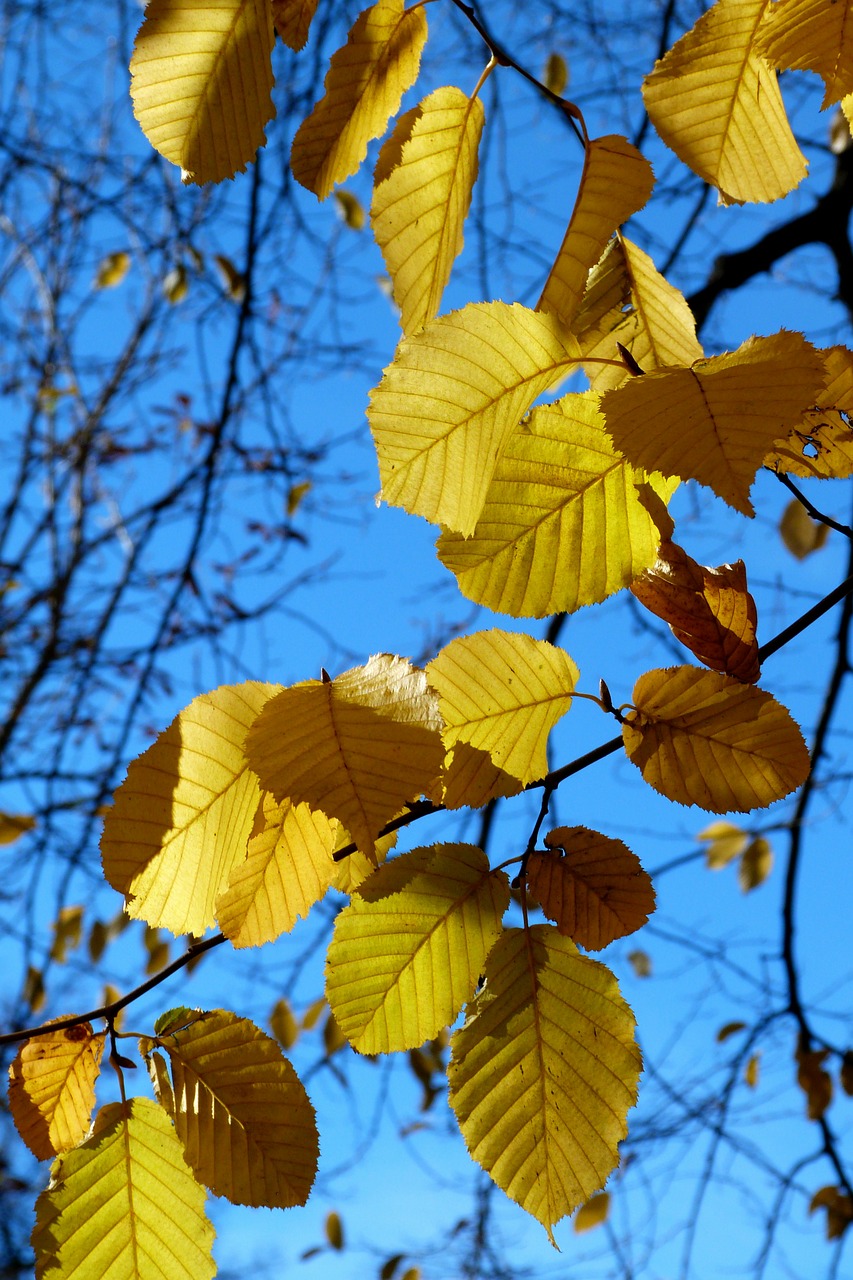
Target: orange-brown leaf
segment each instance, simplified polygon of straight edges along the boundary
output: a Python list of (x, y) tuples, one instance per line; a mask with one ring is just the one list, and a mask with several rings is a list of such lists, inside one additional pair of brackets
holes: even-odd
[(310, 26), (318, 5), (318, 0), (272, 0), (273, 19), (276, 30), (284, 43), (295, 51), (301, 50), (307, 41)]
[(796, 1052), (797, 1072), (797, 1083), (806, 1095), (807, 1103), (807, 1115), (810, 1120), (819, 1120), (828, 1108), (832, 1099), (833, 1089), (832, 1079), (823, 1065), (829, 1054), (829, 1050), (805, 1050), (799, 1047)]

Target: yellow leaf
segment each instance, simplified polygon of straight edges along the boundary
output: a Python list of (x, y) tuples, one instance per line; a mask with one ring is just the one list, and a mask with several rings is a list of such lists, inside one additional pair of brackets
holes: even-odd
[(64, 963), (68, 949), (75, 950), (80, 944), (82, 934), (83, 906), (76, 905), (63, 907), (53, 924), (54, 935), (50, 951), (50, 958), (60, 963)]
[(188, 278), (186, 270), (182, 263), (171, 269), (163, 279), (162, 288), (164, 295), (170, 304), (176, 305), (184, 300), (188, 292)]
[(403, 332), (408, 335), (436, 315), (454, 261), (463, 247), (463, 228), (478, 170), (478, 148), (485, 115), (479, 98), (468, 98), (459, 88), (443, 87), (430, 94), (420, 105), (402, 116), (381, 150), (377, 165), (370, 220), (393, 285), (393, 297), (400, 310)]
[(29, 965), (23, 988), (22, 997), (32, 1010), (36, 1012), (43, 1007), (45, 1000), (44, 976), (40, 968)]
[(699, 565), (676, 544), (667, 540), (661, 544), (655, 564), (641, 574), (631, 586), (631, 591), (647, 609), (668, 623), (674, 635), (704, 664), (747, 683), (756, 683), (760, 674), (756, 633), (757, 614), (754, 601), (746, 587), (746, 570), (742, 561), (713, 568)]
[(105, 1039), (105, 1033), (93, 1034), (91, 1024), (83, 1023), (77, 1026), (39, 1036), (24, 1042), (9, 1069), (9, 1107), (17, 1129), (22, 1139), (37, 1158), (48, 1159), (77, 1145), (86, 1135), (95, 1098), (95, 1086)]
[(327, 1241), (332, 1248), (336, 1250), (342, 1250), (344, 1246), (344, 1240), (342, 1224), (339, 1214), (333, 1211), (326, 1216), (324, 1229)]
[(711, 824), (698, 834), (697, 840), (709, 842), (706, 852), (706, 866), (712, 870), (719, 870), (741, 854), (749, 843), (749, 835), (733, 823), (718, 821)]
[(378, 455), (383, 499), (469, 536), (475, 529), (496, 466), (519, 420), (539, 395), (578, 364), (578, 350), (574, 339), (565, 336), (557, 318), (516, 305), (495, 302), (470, 304), (457, 312), (435, 319), (399, 345), (395, 359), (372, 394), (368, 415)]
[(291, 486), (288, 490), (286, 508), (288, 517), (291, 518), (295, 515), (301, 505), (304, 498), (312, 489), (312, 481), (302, 481)]
[(273, 116), (271, 55), (273, 43), (272, 9), (267, 0), (214, 0), (202, 7), (194, 0), (149, 0), (130, 64), (134, 113), (150, 143), (168, 160), (182, 168), (182, 181), (197, 183), (217, 182), (243, 171), (265, 140), (265, 126)]
[(240, 302), (244, 299), (246, 290), (246, 280), (244, 274), (237, 269), (228, 257), (217, 253), (214, 257), (214, 261), (218, 269), (227, 293), (232, 300)]
[(290, 157), (293, 176), (323, 201), (335, 185), (354, 173), (364, 159), (369, 141), (383, 133), (390, 117), (398, 110), (402, 96), (416, 80), (428, 26), (423, 6), (404, 11), (403, 0), (381, 0), (361, 13), (349, 33), (346, 45), (334, 54), (325, 81), (325, 94), (296, 132)]
[(169, 1056), (174, 1102), (171, 1114), (186, 1151), (186, 1158), (201, 1183), (236, 1204), (284, 1208), (305, 1203), (314, 1180), (318, 1156), (318, 1140), (313, 1108), (290, 1062), (284, 1058), (278, 1044), (248, 1020), (221, 1009), (202, 1014), (190, 1026), (161, 1038), (159, 1043)]
[(808, 1119), (815, 1121), (822, 1117), (830, 1105), (833, 1094), (833, 1081), (823, 1065), (829, 1054), (829, 1050), (804, 1050), (799, 1044), (795, 1056), (797, 1064), (797, 1083), (806, 1096)]
[(303, 48), (308, 39), (309, 29), (317, 8), (318, 0), (272, 0), (272, 12), (276, 30), (284, 43), (297, 52)]
[(276, 1038), (285, 1050), (289, 1050), (296, 1043), (299, 1033), (299, 1028), (289, 1002), (284, 997), (276, 1002), (270, 1017), (270, 1025)]
[(216, 909), (219, 926), (235, 947), (259, 946), (292, 929), (298, 918), (307, 916), (311, 906), (324, 896), (333, 879), (335, 868), (332, 855), (337, 831), (323, 813), (311, 811), (305, 804), (295, 806), (288, 800), (277, 803), (269, 792), (263, 795), (260, 829), (255, 831), (249, 840), (246, 860), (235, 867), (225, 890), (217, 900)]
[(326, 995), (340, 1028), (358, 1051), (369, 1054), (416, 1048), (453, 1022), (474, 988), (489, 951), (500, 933), (502, 916), (509, 904), (509, 883), (504, 872), (491, 872), (485, 853), (472, 845), (452, 844), (418, 849), (394, 859), (360, 885), (357, 895), (338, 915), (326, 962)]
[(428, 688), (425, 675), (402, 658), (380, 655), (329, 682), (307, 681), (287, 689), (269, 702), (250, 730), (246, 742), (248, 758), (264, 787), (281, 800), (288, 798), (295, 804), (304, 802), (341, 821), (362, 853), (373, 854), (378, 831), (408, 802), (420, 796), (440, 773), (443, 754), (436, 698)]
[(646, 672), (636, 683), (633, 696), (634, 710), (627, 713), (622, 736), (628, 757), (640, 769), (646, 782), (671, 800), (716, 812), (747, 812), (770, 805), (799, 787), (809, 774), (809, 756), (799, 729), (786, 709), (768, 693), (715, 672), (684, 666)]
[(853, 351), (837, 346), (821, 350), (827, 376), (826, 386), (818, 391), (814, 405), (785, 439), (776, 441), (773, 449), (765, 459), (765, 465), (790, 474), (803, 477), (844, 478), (853, 474), (853, 431), (848, 424), (853, 408)]
[(575, 1217), (573, 1225), (575, 1233), (583, 1233), (603, 1224), (608, 1218), (610, 1206), (610, 1197), (608, 1192), (600, 1192), (592, 1197), (580, 1207)]
[(327, 1003), (324, 997), (320, 997), (310, 1005), (303, 1016), (301, 1025), (303, 1030), (312, 1030), (319, 1020), (320, 1016), (327, 1007)]
[(439, 698), (439, 707), (445, 726), (441, 736), (449, 749), (461, 742), (489, 753), (494, 764), (526, 784), (540, 778), (548, 771), (547, 740), (552, 727), (571, 708), (571, 695), (579, 674), (576, 664), (562, 649), (523, 634), (493, 630), (459, 638), (449, 643), (427, 667), (427, 679)]
[(537, 310), (555, 313), (567, 327), (572, 324), (579, 307), (589, 271), (598, 261), (611, 235), (618, 227), (647, 203), (654, 184), (654, 175), (649, 161), (626, 139), (616, 134), (591, 140), (587, 145), (578, 192), (568, 228), (537, 305)]
[[(362, 881), (375, 871), (377, 864), (382, 865), (389, 851), (395, 846), (399, 833), (395, 831), (380, 838), (369, 856), (356, 850), (334, 864), (332, 888), (341, 893), (350, 895), (357, 890)], [(349, 833), (336, 821), (335, 853), (352, 843)]]
[[(593, 387), (601, 393), (626, 381), (628, 373), (618, 356), (617, 341), (626, 348), (645, 372), (666, 367), (691, 365), (704, 355), (696, 334), (694, 317), (682, 294), (655, 269), (652, 259), (624, 236), (618, 235), (611, 243), (589, 275), (582, 304), (573, 324), (585, 361), (584, 367)], [(618, 361), (616, 366), (593, 363), (594, 359)]]
[(733, 1021), (726, 1024), (720, 1028), (716, 1035), (716, 1039), (718, 1043), (722, 1043), (738, 1032), (745, 1029), (747, 1024), (741, 1021)]
[(37, 821), (30, 815), (12, 814), (0, 811), (0, 845), (7, 845), (16, 842), (23, 834), (35, 828)]
[(628, 953), (627, 958), (636, 977), (642, 979), (648, 978), (652, 976), (653, 969), (651, 957), (644, 951), (640, 949), (635, 949)]
[[(543, 617), (559, 611), (573, 612), (584, 605), (600, 601), (624, 587), (654, 560), (662, 535), (638, 488), (648, 478), (618, 454), (604, 428), (595, 393), (566, 395), (552, 405), (536, 408), (510, 437), (487, 492), (483, 510), (471, 537), (444, 531), (436, 545), (441, 562), (456, 575), (460, 589), (467, 598), (514, 617)], [(678, 484), (654, 476), (650, 482), (655, 493), (666, 502)]]
[(718, 0), (655, 66), (643, 85), (645, 106), (662, 140), (701, 177), (719, 190), (721, 202), (774, 201), (796, 187), (806, 174), (807, 164), (792, 135), (773, 68), (752, 48), (766, 4), (765, 0)]
[(813, 71), (824, 79), (825, 93), (820, 109), (825, 109), (853, 91), (853, 12), (847, 0), (833, 0), (828, 4), (823, 0), (779, 0), (764, 11), (754, 48), (779, 70), (799, 69)]
[(749, 491), (757, 470), (778, 435), (798, 423), (826, 377), (820, 356), (801, 335), (783, 331), (769, 338), (751, 338), (735, 352), (695, 362), (691, 368), (657, 371), (633, 379), (603, 396), (601, 406), (614, 444), (633, 465), (683, 479), (692, 478), (706, 485), (737, 510), (752, 516)]
[(551, 92), (558, 96), (562, 95), (567, 87), (569, 77), (567, 64), (565, 58), (557, 52), (552, 52), (547, 59), (543, 80), (546, 87)]
[(751, 1089), (755, 1089), (759, 1083), (760, 1065), (760, 1054), (756, 1053), (751, 1056), (747, 1062), (744, 1071), (744, 1078), (745, 1082)]
[(322, 1033), (323, 1042), (326, 1058), (330, 1057), (349, 1043), (341, 1030), (333, 1013), (330, 1011), (324, 1023)]
[(582, 827), (561, 827), (548, 832), (544, 842), (549, 852), (533, 852), (527, 863), (527, 885), (534, 898), (539, 901), (546, 916), (555, 922), (560, 933), (589, 950), (600, 950), (615, 940), (633, 933), (644, 925), (655, 908), (655, 896), (651, 881), (635, 854), (620, 841)]
[(125, 277), (131, 265), (130, 255), (125, 251), (118, 251), (105, 256), (99, 264), (96, 274), (93, 287), (98, 290), (116, 287)]
[(112, 886), (126, 895), (128, 915), (177, 933), (201, 934), (214, 924), (216, 899), (228, 884), (233, 868), (243, 860), (260, 796), (257, 779), (249, 769), (242, 749), (247, 729), (278, 686), (249, 682), (236, 686), (225, 686), (193, 700), (140, 758), (131, 763), (126, 780), (116, 792), (115, 803), (105, 819), (101, 847), (105, 877)]
[(353, 230), (362, 230), (365, 223), (366, 216), (364, 207), (355, 195), (348, 191), (341, 189), (334, 193), (334, 198), (337, 209), (344, 223)]
[(154, 1101), (135, 1097), (124, 1104), (110, 1104), (99, 1111), (93, 1134), (83, 1145), (59, 1157), (53, 1165), (51, 1183), (36, 1202), (36, 1223), (32, 1238), (38, 1280), (77, 1280), (81, 1277), (131, 1277), (135, 1280), (209, 1280), (216, 1273), (211, 1254), (214, 1232), (204, 1213), (205, 1189), (195, 1181), (168, 1116)]
[(507, 1194), (544, 1225), (553, 1243), (552, 1226), (601, 1188), (618, 1159), (617, 1144), (626, 1135), (625, 1115), (636, 1099), (642, 1057), (634, 1041), (634, 1018), (619, 992), (614, 976), (604, 965), (580, 955), (572, 942), (560, 936), (554, 926), (537, 925), (527, 930), (506, 930), (486, 961), (484, 986), (470, 1004), (467, 1023), (453, 1035), (449, 1071), (450, 1100), (471, 1155)]
[(768, 841), (762, 837), (755, 837), (748, 845), (742, 854), (738, 870), (738, 877), (741, 889), (745, 892), (749, 892), (762, 884), (769, 877), (773, 864), (773, 851)]
[(829, 526), (813, 519), (797, 499), (792, 499), (787, 505), (781, 519), (779, 527), (780, 534), (786, 547), (798, 560), (802, 560), (819, 549), (826, 543), (829, 533)]
[(478, 750), (465, 743), (459, 742), (446, 756), (440, 781), (432, 798), (450, 810), (467, 807), (479, 808), (496, 798), (516, 795), (524, 788), (521, 780), (496, 766), (488, 752)]

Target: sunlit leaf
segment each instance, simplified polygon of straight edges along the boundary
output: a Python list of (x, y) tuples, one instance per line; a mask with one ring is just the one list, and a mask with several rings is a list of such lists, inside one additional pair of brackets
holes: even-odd
[(187, 271), (183, 264), (179, 264), (167, 273), (162, 282), (163, 293), (169, 303), (176, 306), (186, 298), (189, 285)]
[(750, 841), (742, 854), (738, 869), (738, 878), (741, 889), (745, 892), (749, 892), (762, 884), (768, 877), (772, 869), (774, 860), (772, 847), (764, 837), (757, 837)]
[(576, 1234), (584, 1233), (604, 1223), (608, 1218), (610, 1206), (610, 1197), (608, 1192), (599, 1192), (579, 1208), (573, 1223), (573, 1228)]
[(715, 672), (684, 666), (646, 672), (634, 687), (633, 706), (623, 725), (623, 738), (627, 755), (641, 771), (646, 782), (673, 801), (715, 812), (746, 812), (772, 804), (800, 786), (809, 774), (809, 758), (802, 734), (786, 709), (767, 692)]
[(125, 251), (118, 251), (105, 256), (99, 263), (93, 286), (97, 290), (112, 288), (120, 284), (127, 274), (131, 264), (131, 258), (129, 253)]
[(712, 870), (719, 870), (740, 855), (749, 844), (749, 834), (736, 825), (725, 821), (713, 822), (697, 835), (697, 840), (709, 842), (705, 852), (707, 867)]
[(211, 0), (202, 8), (193, 0), (149, 0), (131, 59), (131, 93), (136, 117), (155, 150), (181, 168), (183, 180), (200, 184), (220, 181), (244, 170), (265, 140), (265, 127), (274, 114), (271, 93), (273, 82), (271, 59), (273, 40), (272, 10), (268, 0)]
[(853, 353), (848, 348), (836, 346), (820, 351), (827, 374), (826, 385), (818, 391), (813, 407), (783, 440), (777, 441), (765, 460), (765, 465), (795, 476), (826, 478), (843, 478), (853, 474), (853, 431), (848, 423), (853, 410)]
[(360, 200), (352, 193), (343, 189), (339, 189), (334, 194), (335, 204), (342, 219), (347, 226), (354, 230), (362, 230), (366, 220), (366, 212)]
[(502, 916), (509, 904), (509, 882), (504, 872), (492, 872), (483, 851), (471, 845), (450, 844), (414, 850), (387, 863), (359, 887), (358, 893), (338, 915), (327, 958), (326, 975), (327, 998), (339, 1025), (353, 1046), (364, 1054), (415, 1048), (453, 1022), (474, 989), (488, 953), (500, 933)]
[(36, 1157), (48, 1159), (77, 1145), (86, 1134), (95, 1100), (95, 1086), (105, 1039), (105, 1033), (93, 1034), (90, 1023), (82, 1023), (76, 1026), (38, 1036), (23, 1043), (9, 1069), (9, 1108), (20, 1136)]
[(231, 260), (224, 255), (216, 254), (213, 259), (221, 277), (227, 293), (233, 301), (240, 302), (244, 299), (246, 291), (246, 279), (244, 274), (238, 270)]
[(824, 80), (825, 92), (821, 107), (825, 109), (853, 91), (853, 11), (846, 0), (833, 0), (828, 4), (823, 0), (778, 0), (775, 4), (767, 6), (757, 33), (754, 49), (779, 70), (799, 69), (813, 71)]
[(346, 44), (333, 55), (325, 81), (325, 93), (295, 134), (291, 155), (293, 177), (323, 200), (335, 185), (354, 173), (364, 159), (369, 141), (383, 133), (389, 119), (398, 109), (403, 93), (416, 81), (421, 53), (427, 34), (427, 22), (423, 6), (405, 10), (403, 0), (380, 0), (362, 12), (351, 29)]
[(54, 934), (49, 957), (59, 963), (64, 963), (69, 949), (74, 950), (80, 945), (82, 935), (83, 907), (79, 905), (69, 905), (62, 908), (52, 925)]
[(618, 1159), (617, 1144), (626, 1134), (625, 1114), (635, 1101), (641, 1058), (633, 1037), (634, 1020), (608, 968), (579, 954), (573, 943), (562, 937), (553, 926), (538, 925), (526, 930), (506, 930), (488, 958), (483, 988), (469, 1005), (467, 1023), (452, 1037), (449, 1071), (450, 1100), (470, 1153), (508, 1195), (542, 1223), (553, 1241), (552, 1226), (601, 1188)]
[(434, 791), (430, 791), (430, 798), (451, 810), (466, 807), (479, 808), (496, 798), (516, 795), (524, 788), (521, 780), (497, 766), (487, 752), (476, 749), (465, 743), (459, 743), (446, 755), (443, 771)]
[(270, 1026), (276, 1038), (285, 1050), (289, 1050), (298, 1039), (299, 1027), (288, 1000), (283, 998), (277, 1001), (270, 1016)]
[(798, 560), (802, 560), (821, 548), (826, 543), (829, 533), (829, 526), (812, 518), (798, 499), (792, 499), (786, 506), (779, 525), (779, 532), (786, 547)]
[(272, 12), (276, 30), (284, 43), (297, 52), (303, 48), (308, 39), (309, 29), (317, 8), (318, 0), (272, 0)]

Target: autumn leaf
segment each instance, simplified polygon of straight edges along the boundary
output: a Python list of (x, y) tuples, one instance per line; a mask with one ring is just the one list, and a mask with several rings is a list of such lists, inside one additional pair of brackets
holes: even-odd
[(0, 845), (8, 845), (16, 842), (23, 835), (36, 827), (36, 819), (29, 815), (15, 814), (0, 811)]
[(798, 560), (802, 560), (821, 548), (826, 542), (830, 531), (829, 526), (812, 518), (798, 499), (792, 499), (786, 506), (779, 524), (779, 532), (786, 547)]
[(710, 824), (698, 834), (697, 840), (709, 842), (705, 852), (707, 868), (717, 871), (742, 854), (748, 845), (750, 838), (747, 832), (729, 822), (719, 821)]
[(646, 672), (635, 684), (632, 710), (627, 712), (622, 734), (627, 755), (641, 771), (646, 782), (673, 801), (717, 812), (746, 812), (772, 804), (800, 786), (809, 774), (809, 757), (801, 732), (785, 708), (766, 692), (718, 673), (688, 666)]
[(86, 1136), (95, 1099), (95, 1088), (106, 1033), (93, 1033), (90, 1023), (85, 1023), (39, 1036), (24, 1042), (9, 1068), (9, 1108), (16, 1127), (22, 1139), (37, 1158), (48, 1159), (77, 1145)]
[(273, 40), (272, 10), (267, 0), (212, 0), (202, 9), (192, 0), (149, 0), (131, 59), (131, 92), (136, 118), (153, 147), (182, 170), (183, 181), (197, 183), (218, 182), (244, 170), (265, 140), (265, 127), (274, 114), (271, 93), (273, 82), (271, 59)]
[(773, 851), (769, 842), (763, 837), (755, 837), (742, 852), (738, 872), (738, 878), (741, 889), (745, 892), (749, 892), (761, 885), (769, 876), (773, 866)]
[(515, 796), (524, 788), (521, 780), (497, 766), (487, 752), (478, 749), (460, 741), (446, 755), (442, 774), (435, 787), (429, 794), (435, 803), (440, 803), (450, 810), (470, 807), (479, 809), (495, 798)]
[(119, 285), (125, 277), (130, 268), (131, 262), (130, 254), (125, 251), (118, 251), (105, 256), (99, 263), (93, 286), (97, 290), (113, 288)]
[(847, 2), (826, 4), (820, 0), (780, 0), (764, 10), (755, 41), (755, 50), (779, 70), (812, 70), (824, 80), (825, 92), (821, 107), (822, 111), (853, 91), (853, 12)]
[(369, 141), (383, 133), (390, 117), (397, 111), (404, 92), (416, 81), (421, 53), (428, 33), (424, 7), (418, 6), (405, 11), (402, 0), (380, 0), (362, 12), (351, 29), (346, 44), (333, 55), (325, 81), (325, 93), (296, 132), (291, 153), (292, 176), (323, 200), (329, 195), (333, 186), (355, 173), (364, 158)]
[(413, 850), (386, 864), (360, 885), (357, 893), (337, 917), (326, 963), (326, 991), (330, 1006), (346, 1038), (362, 1053), (390, 1052), (418, 1047), (454, 1020), (473, 991), (488, 954), (501, 931), (501, 919), (509, 903), (509, 882), (504, 872), (491, 872), (485, 853), (471, 845), (451, 844)]
[(610, 1197), (608, 1192), (600, 1192), (593, 1196), (584, 1204), (580, 1207), (574, 1219), (573, 1228), (576, 1234), (581, 1234), (603, 1224), (608, 1218), (610, 1206)]
[(754, 600), (747, 589), (745, 567), (742, 561), (716, 568), (701, 566), (675, 543), (666, 541), (661, 544), (656, 562), (633, 582), (630, 590), (648, 610), (668, 623), (674, 635), (705, 665), (748, 683), (754, 683), (760, 676), (757, 641), (755, 633), (757, 618)]
[(319, 0), (271, 0), (273, 17), (276, 30), (284, 43), (297, 52), (301, 50), (307, 42), (310, 26), (316, 11)]
[(819, 1189), (812, 1198), (809, 1207), (809, 1215), (821, 1208), (825, 1208), (827, 1212), (826, 1234), (828, 1240), (840, 1239), (853, 1221), (853, 1198), (836, 1186), (826, 1186)]
[(822, 1117), (831, 1103), (833, 1094), (833, 1081), (823, 1065), (829, 1055), (829, 1049), (809, 1050), (798, 1044), (796, 1053), (797, 1073), (797, 1083), (807, 1098), (807, 1114), (809, 1119), (815, 1121)]

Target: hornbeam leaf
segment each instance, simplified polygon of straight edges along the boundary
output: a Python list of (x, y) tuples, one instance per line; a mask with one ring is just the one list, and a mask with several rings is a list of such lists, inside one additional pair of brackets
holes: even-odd
[(673, 801), (715, 812), (747, 812), (770, 805), (799, 787), (809, 775), (809, 756), (800, 731), (787, 710), (767, 692), (712, 671), (687, 666), (648, 671), (637, 681), (633, 696), (634, 710), (627, 712), (622, 734), (626, 752), (650, 785)]
[(31, 1039), (23, 1043), (9, 1069), (9, 1105), (13, 1120), (22, 1139), (37, 1158), (48, 1159), (77, 1145), (86, 1136), (95, 1099), (95, 1087), (106, 1033), (93, 1034), (90, 1023), (83, 1023)]
[(798, 185), (807, 172), (807, 164), (791, 132), (774, 70), (753, 48), (767, 0), (718, 0), (655, 66), (643, 84), (643, 98), (650, 117), (663, 141), (701, 177), (718, 189), (721, 203), (768, 202), (782, 197)]
[(853, 411), (853, 352), (844, 347), (836, 346), (821, 351), (827, 373), (827, 384), (818, 393), (813, 407), (784, 439), (776, 442), (772, 451), (765, 459), (765, 465), (787, 473), (803, 477), (832, 478), (845, 478), (853, 474), (853, 431), (848, 424)]
[(386, 864), (360, 885), (350, 904), (338, 914), (326, 964), (326, 993), (337, 1023), (355, 1049), (370, 1054), (416, 1048), (453, 1022), (475, 987), (489, 951), (500, 934), (502, 917), (510, 901), (509, 882), (503, 871), (492, 872), (481, 849), (458, 843), (413, 850)]
[(227, 888), (217, 901), (216, 909), (219, 926), (235, 947), (259, 946), (292, 929), (298, 918), (307, 915), (312, 905), (324, 896), (334, 877), (336, 867), (332, 857), (337, 831), (323, 813), (311, 811), (307, 805), (294, 805), (288, 800), (278, 803), (266, 792), (262, 802), (262, 826), (249, 839), (247, 858), (234, 869)]
[(749, 493), (755, 474), (775, 439), (802, 420), (803, 412), (814, 400), (826, 377), (819, 354), (801, 335), (783, 331), (767, 338), (750, 338), (737, 351), (697, 362), (689, 369), (663, 370), (636, 377), (604, 395), (601, 404), (607, 428), (617, 449), (634, 465), (684, 479), (693, 478), (706, 485), (738, 511), (753, 516)]
[(436, 315), (453, 263), (463, 246), (463, 228), (478, 170), (477, 154), (484, 121), (484, 110), (479, 98), (469, 98), (459, 88), (443, 87), (428, 96), (419, 106), (402, 116), (381, 151), (377, 165), (370, 220), (393, 285), (394, 298), (401, 312), (401, 326), (407, 335)]
[[(650, 506), (637, 487), (647, 481), (645, 473), (632, 467), (612, 446), (594, 393), (569, 394), (553, 404), (535, 409), (510, 437), (486, 496), (482, 513), (470, 539), (449, 531), (442, 534), (437, 545), (440, 561), (456, 575), (461, 592), (469, 599), (515, 617), (543, 617), (559, 611), (572, 612), (587, 604), (598, 602), (626, 586), (654, 560), (662, 537)], [(648, 484), (664, 505), (678, 484), (654, 475)]]
[(307, 681), (287, 689), (269, 702), (252, 727), (245, 742), (249, 761), (264, 785), (277, 799), (303, 803), (339, 819), (363, 853), (373, 855), (378, 832), (405, 804), (423, 794), (440, 773), (443, 756), (437, 700), (428, 687), (424, 673), (401, 658), (380, 655), (329, 682)]
[(309, 30), (318, 5), (318, 0), (272, 0), (272, 12), (276, 30), (284, 43), (297, 52), (303, 48), (308, 38)]
[(268, 0), (210, 0), (201, 7), (196, 0), (149, 0), (131, 59), (131, 93), (136, 117), (152, 145), (167, 159), (181, 167), (184, 182), (218, 182), (244, 169), (265, 141), (265, 126), (273, 116), (271, 55), (273, 42), (272, 12)]
[(508, 1195), (543, 1224), (553, 1244), (552, 1226), (601, 1188), (618, 1160), (617, 1144), (626, 1134), (625, 1115), (636, 1099), (642, 1057), (634, 1040), (634, 1019), (609, 968), (579, 954), (575, 945), (547, 924), (505, 931), (486, 962), (483, 988), (471, 1002), (466, 1024), (452, 1036), (449, 1072), (450, 1100), (470, 1153)]
[[(283, 1055), (277, 1043), (249, 1021), (222, 1009), (204, 1013), (186, 1028), (160, 1038), (159, 1044), (168, 1054), (172, 1077), (172, 1095), (161, 1093), (161, 1101), (170, 1111), (189, 1163), (201, 1183), (236, 1204), (282, 1208), (305, 1204), (315, 1177), (318, 1157), (318, 1141), (314, 1110), (292, 1065)], [(154, 1085), (158, 1088), (162, 1073), (152, 1068)]]
[(594, 362), (617, 359), (617, 342), (627, 349), (644, 372), (672, 366), (689, 366), (705, 354), (696, 336), (695, 320), (684, 296), (657, 271), (650, 257), (624, 236), (617, 235), (589, 274), (582, 304), (572, 325), (585, 359), (584, 368), (594, 389), (601, 392), (622, 384), (629, 375), (621, 361), (616, 366)]
[(459, 638), (449, 643), (427, 667), (427, 679), (439, 697), (439, 706), (445, 726), (442, 735), (448, 749), (460, 742), (488, 752), (495, 765), (527, 784), (548, 772), (547, 741), (551, 729), (571, 707), (571, 696), (579, 674), (576, 664), (562, 649), (523, 634), (493, 630)]
[(233, 868), (243, 859), (260, 798), (258, 781), (248, 766), (243, 750), (247, 730), (278, 686), (251, 682), (223, 687), (195, 699), (139, 758), (132, 762), (105, 820), (101, 846), (105, 879), (126, 897), (127, 914), (176, 933), (202, 934), (214, 924), (216, 899), (228, 884)]
[(549, 832), (544, 841), (549, 853), (533, 852), (527, 863), (527, 883), (532, 896), (539, 901), (546, 916), (555, 922), (560, 933), (589, 950), (600, 950), (619, 938), (627, 936), (643, 926), (655, 907), (655, 896), (650, 879), (634, 853), (620, 841), (582, 827), (560, 827)]
[(566, 335), (558, 319), (520, 306), (495, 302), (470, 304), (459, 311), (433, 320), (399, 345), (395, 359), (372, 394), (368, 415), (379, 459), (383, 499), (468, 536), (474, 531), (496, 466), (518, 421), (538, 397), (579, 362), (576, 340)]
[(668, 623), (674, 635), (704, 664), (747, 683), (755, 683), (760, 675), (756, 634), (756, 610), (753, 598), (747, 589), (745, 567), (742, 561), (714, 568), (702, 567), (673, 542), (666, 541), (661, 544), (655, 564), (641, 574), (631, 586), (631, 591), (645, 607)]
[(396, 113), (403, 95), (417, 78), (421, 54), (428, 33), (424, 7), (420, 6), (405, 10), (403, 0), (380, 0), (360, 14), (348, 35), (347, 43), (333, 55), (325, 81), (325, 94), (296, 132), (291, 153), (291, 166), (294, 177), (323, 201), (335, 185), (355, 172), (365, 157), (369, 141), (383, 133), (390, 117)]
[(98, 1114), (92, 1137), (54, 1162), (50, 1186), (36, 1200), (36, 1223), (32, 1238), (38, 1280), (77, 1280), (95, 1276), (110, 1280), (210, 1280), (216, 1269), (211, 1256), (214, 1231), (204, 1212), (205, 1192), (186, 1164), (181, 1144), (167, 1115), (154, 1101), (135, 1097), (126, 1103), (106, 1105)]
[(780, 0), (764, 11), (755, 42), (755, 50), (779, 70), (797, 69), (814, 71), (824, 80), (825, 93), (821, 108), (825, 109), (853, 91), (853, 10), (847, 1), (827, 3), (823, 0)]
[(488, 753), (474, 748), (468, 744), (460, 742), (447, 753), (441, 778), (430, 798), (451, 810), (465, 807), (478, 808), (485, 806), (492, 799), (516, 795), (524, 788), (521, 780), (496, 766)]
[(537, 305), (537, 310), (553, 312), (567, 325), (571, 324), (579, 307), (589, 271), (597, 262), (612, 233), (647, 203), (654, 184), (654, 175), (649, 161), (626, 139), (616, 134), (592, 140), (588, 143), (578, 192), (568, 229)]

